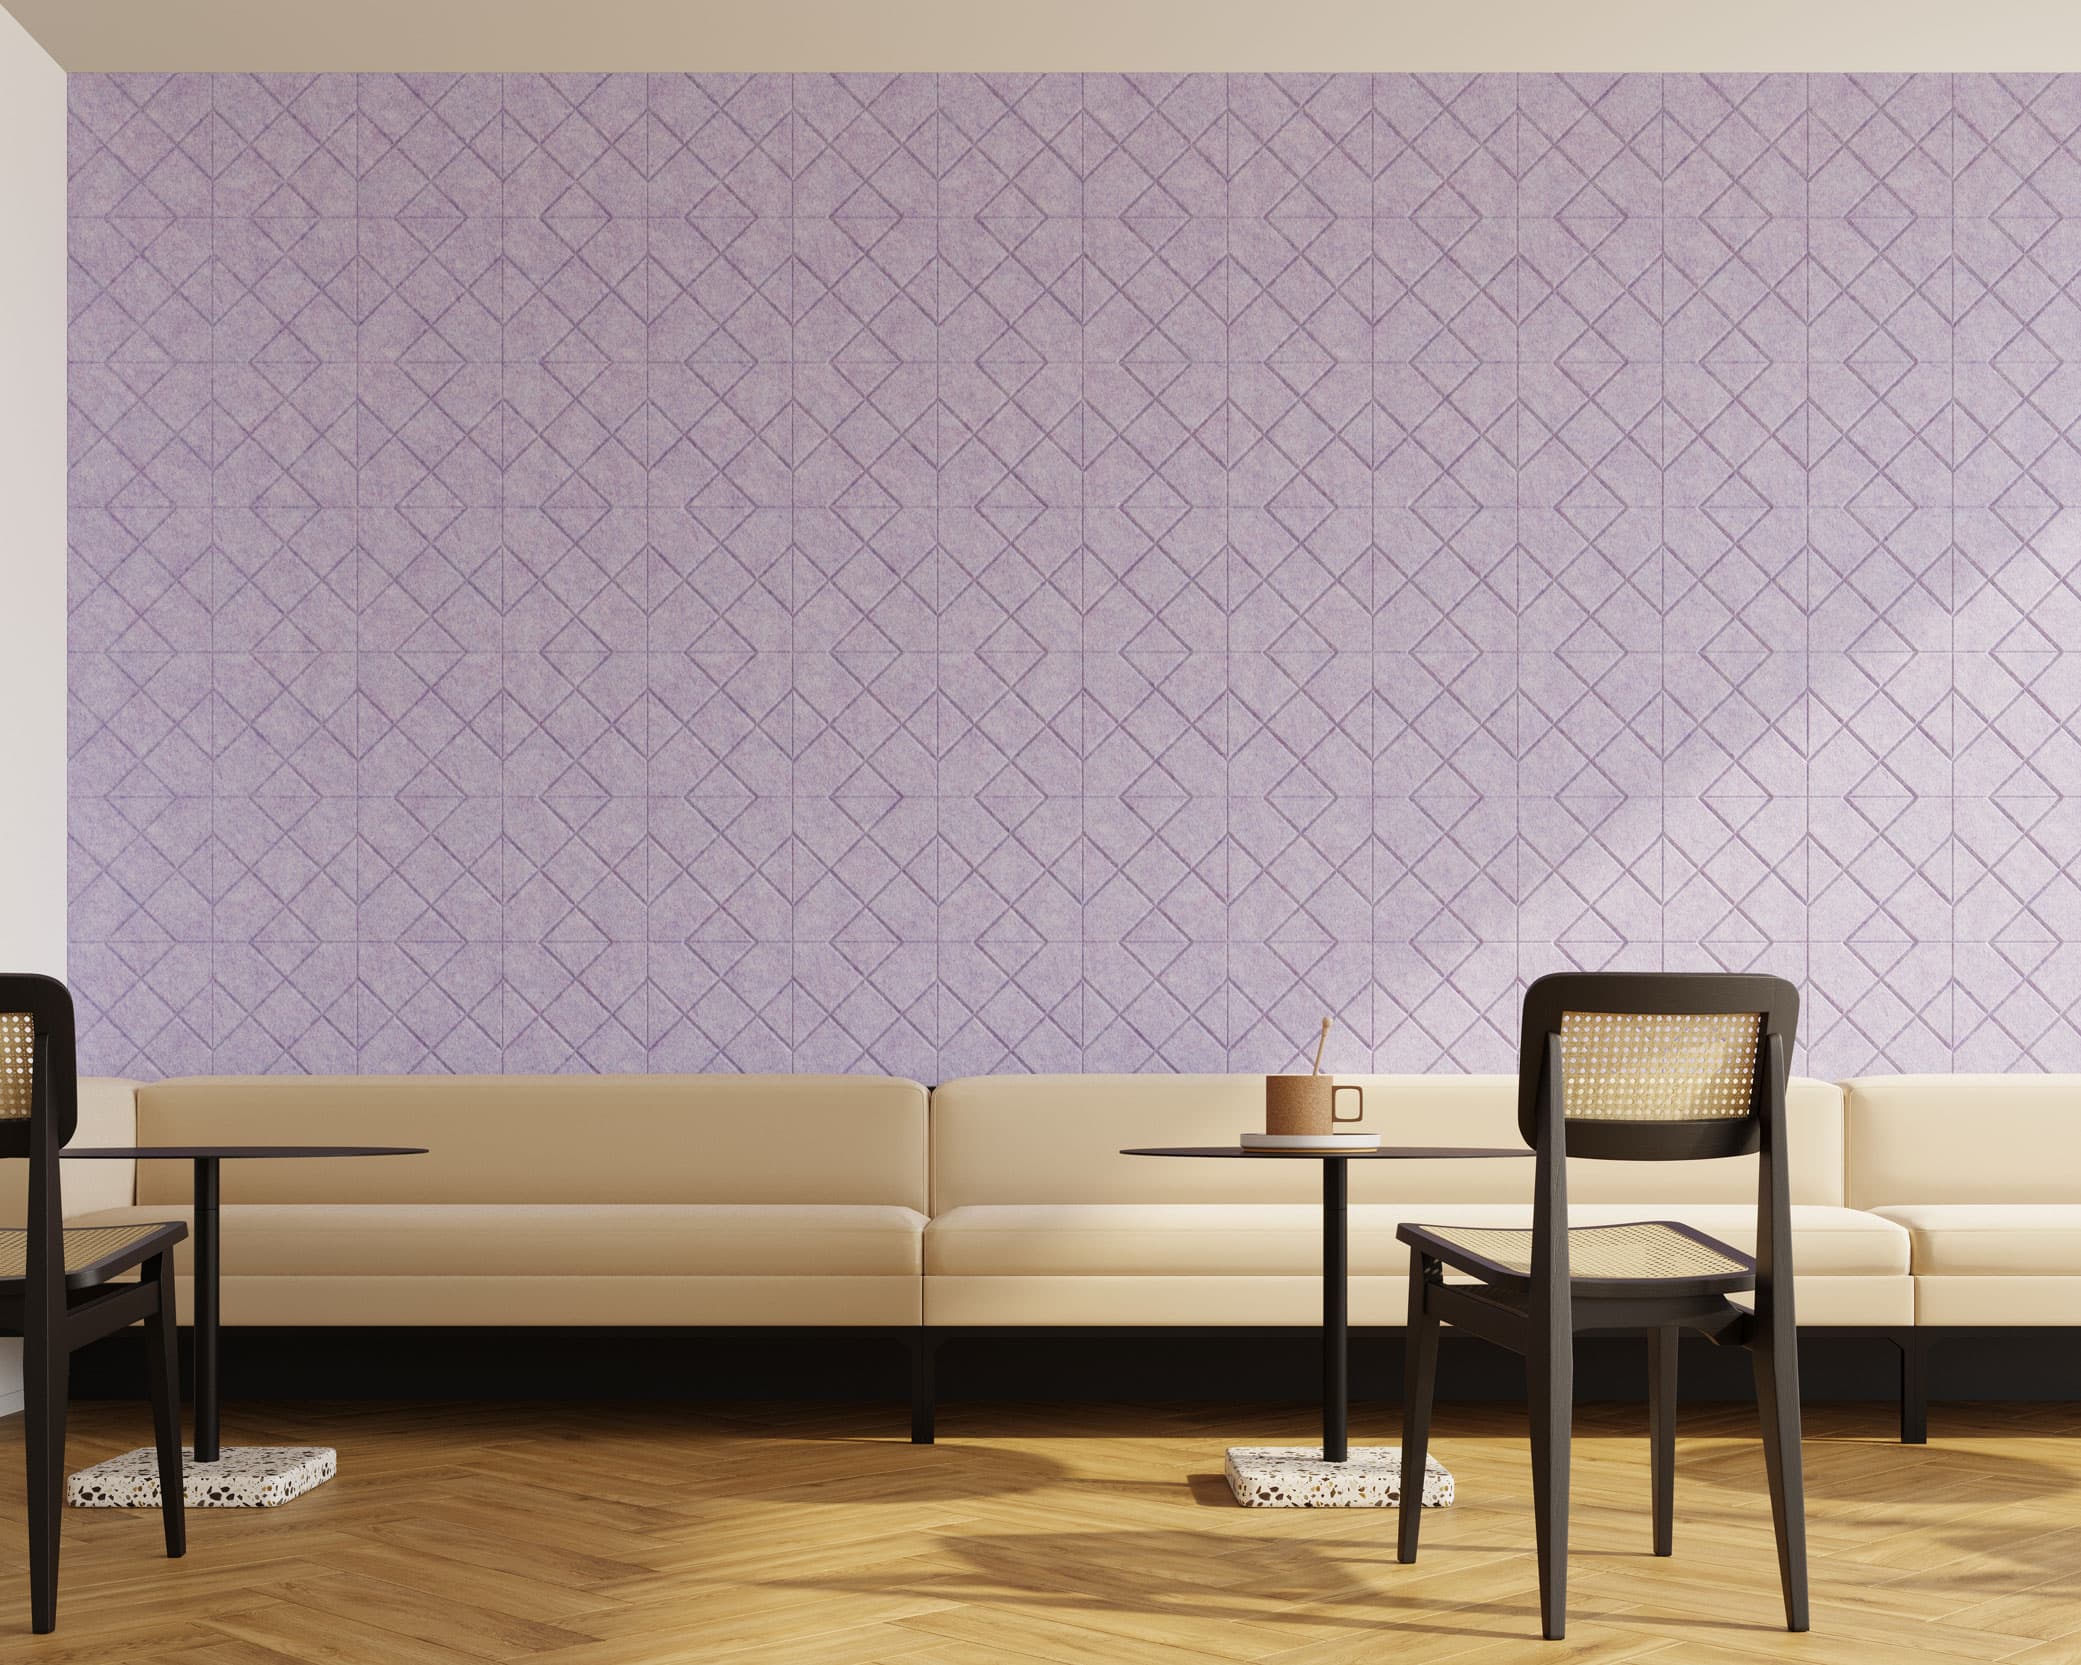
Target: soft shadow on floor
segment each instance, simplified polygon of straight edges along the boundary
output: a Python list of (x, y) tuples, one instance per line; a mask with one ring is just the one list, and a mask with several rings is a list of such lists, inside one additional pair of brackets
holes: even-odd
[[(1353, 1565), (1371, 1566), (1377, 1558), (1338, 1542), (1334, 1553), (1291, 1536), (1240, 1541), (1230, 1535), (1177, 1530), (1121, 1531), (971, 1534), (949, 1545), (964, 1566), (902, 1579), (886, 1567), (855, 1576), (779, 1580), (775, 1587), (854, 1597), (894, 1595), (1068, 1617), (1096, 1612), (1132, 1615), (1138, 1620), (1246, 1623), (1256, 1627), (1435, 1635), (1536, 1644), (1536, 1570), (1520, 1546), (1447, 1546), (1428, 1554), (1420, 1575), (1410, 1568), (1407, 1595), (1353, 1577)], [(1492, 1567), (1499, 1555), (1523, 1561), (1510, 1575), (1511, 1600), (1458, 1600), (1450, 1582), (1455, 1561), (1471, 1572)], [(1774, 1627), (1713, 1615), (1690, 1618), (1657, 1616), (1658, 1628), (1767, 1633)], [(1587, 1604), (1571, 1607), (1571, 1624), (1586, 1627), (1610, 1616)], [(1390, 1527), (1393, 1511), (1380, 1511)]]
[[(1269, 1626), (1298, 1622), (1496, 1638), (1522, 1638), (1524, 1611), (1517, 1603), (1492, 1604), (1501, 1621), (1496, 1629), (1398, 1619), (1391, 1610), (1403, 1604), (1354, 1578), (1341, 1557), (1295, 1539), (1252, 1540), (1246, 1547), (1227, 1535), (1175, 1530), (971, 1534), (950, 1545), (963, 1566), (905, 1581), (884, 1568), (849, 1577), (782, 1580), (781, 1586), (830, 1595), (895, 1595), (1064, 1615), (1112, 1612), (1159, 1620), (1224, 1621)], [(1490, 1604), (1471, 1603), (1455, 1608), (1461, 1613), (1484, 1613)], [(1436, 1594), (1408, 1608), (1438, 1611)], [(1351, 1604), (1350, 1614), (1326, 1615), (1321, 1609)], [(1237, 1565), (1247, 1555), (1247, 1578)]]

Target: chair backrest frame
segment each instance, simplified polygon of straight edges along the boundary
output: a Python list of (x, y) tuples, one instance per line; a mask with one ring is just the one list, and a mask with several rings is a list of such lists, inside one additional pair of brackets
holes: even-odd
[(32, 1333), (48, 1334), (65, 1310), (61, 1152), (76, 1133), (78, 1110), (74, 1008), (68, 989), (56, 979), (34, 974), (0, 974), (0, 1013), (27, 1014), (31, 1028), (28, 1112), (0, 1115), (0, 1157), (27, 1157), (25, 1324)]
[(1773, 1034), (1780, 1037), (1789, 1059), (1798, 1016), (1798, 994), (1787, 981), (1766, 975), (1713, 973), (1556, 973), (1536, 979), (1525, 995), (1520, 1061), (1519, 1128), (1535, 1151), (1543, 1101), (1549, 1084), (1549, 1037), (1558, 1040), (1569, 1013), (1681, 1018), (1755, 1014), (1759, 1017), (1754, 1075), (1746, 1115), (1666, 1120), (1598, 1119), (1569, 1116), (1557, 1105), (1554, 1125), (1562, 1130), (1568, 1155), (1617, 1160), (1683, 1160), (1754, 1154), (1759, 1150), (1766, 1104), (1771, 1092), (1765, 1067)]
[[(1573, 1327), (1568, 1240), (1567, 1157), (1572, 1156), (1626, 1160), (1658, 1160), (1759, 1154), (1755, 1322), (1789, 1347), (1794, 1329), (1789, 1176), (1786, 1164), (1786, 1097), (1798, 1006), (1796, 990), (1779, 978), (1738, 974), (1562, 973), (1539, 978), (1526, 993), (1520, 1072), (1520, 1128), (1536, 1155), (1530, 1290), (1534, 1330), (1547, 1348), (1558, 1347)], [(1565, 1114), (1566, 1084), (1561, 1029), (1565, 1012), (1676, 1014), (1760, 1013), (1748, 1115), (1662, 1122), (1569, 1119)]]
[(77, 1084), (73, 1004), (67, 988), (54, 978), (33, 974), (0, 974), (0, 1013), (27, 1017), (35, 1050), (27, 1114), (10, 1113), (0, 1105), (0, 1159), (32, 1155), (46, 1124), (55, 1136), (55, 1147), (62, 1149), (73, 1138), (77, 1124)]

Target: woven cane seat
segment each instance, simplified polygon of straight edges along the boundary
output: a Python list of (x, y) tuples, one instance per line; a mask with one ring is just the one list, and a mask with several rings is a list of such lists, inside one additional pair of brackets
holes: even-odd
[[(1734, 1249), (1671, 1222), (1638, 1222), (1625, 1224), (1571, 1228), (1568, 1235), (1571, 1277), (1592, 1282), (1680, 1281), (1745, 1286), (1754, 1279), (1754, 1263)], [(1525, 1279), (1531, 1275), (1534, 1232), (1517, 1228), (1406, 1226), (1399, 1235), (1450, 1266), (1475, 1275)]]
[[(130, 1269), (186, 1236), (186, 1226), (180, 1223), (149, 1223), (71, 1228), (63, 1232), (67, 1280), (83, 1286)], [(0, 1230), (0, 1281), (26, 1278), (29, 1234), (21, 1229)]]

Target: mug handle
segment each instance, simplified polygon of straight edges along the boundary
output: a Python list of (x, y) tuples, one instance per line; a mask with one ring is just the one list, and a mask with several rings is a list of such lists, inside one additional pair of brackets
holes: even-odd
[[(1363, 1088), (1355, 1084), (1339, 1084), (1332, 1087), (1332, 1122), (1350, 1121), (1354, 1122), (1364, 1120)], [(1359, 1095), (1359, 1111), (1350, 1117), (1339, 1116), (1335, 1111), (1336, 1095), (1346, 1091), (1350, 1091)]]

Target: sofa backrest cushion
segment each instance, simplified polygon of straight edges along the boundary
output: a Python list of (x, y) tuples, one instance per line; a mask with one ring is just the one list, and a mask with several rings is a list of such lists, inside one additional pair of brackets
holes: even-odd
[[(927, 1091), (915, 1082), (874, 1076), (557, 1076), (248, 1077), (183, 1079), (145, 1086), (137, 1094), (141, 1143), (318, 1143), (426, 1146), (428, 1155), (366, 1160), (233, 1161), (223, 1167), (226, 1202), (818, 1202), (926, 1207)], [(185, 1202), (192, 1182), (184, 1164), (140, 1164), (139, 1203)]]
[[(1314, 1161), (1129, 1158), (1116, 1153), (1129, 1146), (1233, 1145), (1241, 1132), (1263, 1128), (1263, 1077), (1234, 1075), (1009, 1075), (961, 1079), (934, 1089), (932, 1120), (934, 1213), (966, 1205), (1082, 1201), (1105, 1202), (1309, 1201), (1320, 1198), (1320, 1174)], [(1365, 1131), (1378, 1131), (1389, 1144), (1524, 1148), (1516, 1125), (1516, 1076), (1338, 1076), (1365, 1088)], [(1755, 1157), (1703, 1162), (1570, 1162), (1570, 1197), (1585, 1202), (1753, 1201), (1757, 1191)], [(1527, 1159), (1353, 1163), (1350, 1194), (1354, 1201), (1527, 1201), (1532, 1193), (1532, 1162)], [(1844, 1197), (1842, 1093), (1832, 1083), (1799, 1079), (1789, 1094), (1793, 1201), (1838, 1206)]]
[(2081, 1075), (1932, 1074), (1860, 1078), (1845, 1081), (1850, 1206), (1865, 1208), (1924, 1203), (2081, 1202)]

